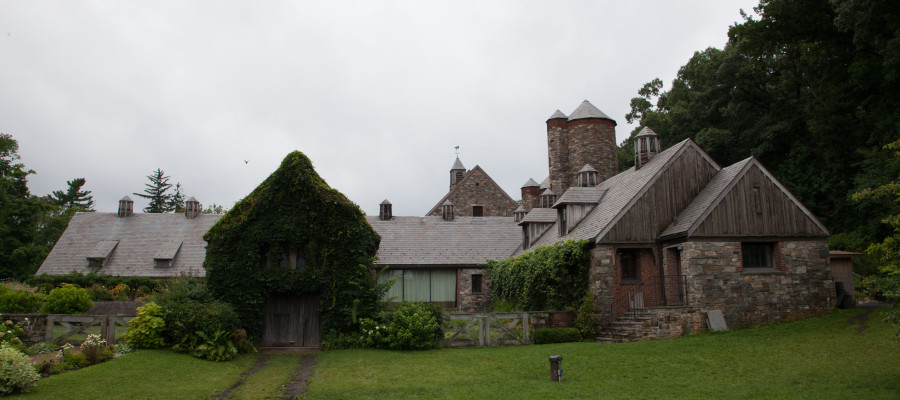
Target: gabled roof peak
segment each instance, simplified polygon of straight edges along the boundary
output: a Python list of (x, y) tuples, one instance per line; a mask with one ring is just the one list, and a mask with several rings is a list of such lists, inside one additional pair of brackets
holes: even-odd
[(567, 119), (571, 121), (573, 120), (593, 118), (606, 119), (612, 120), (611, 118), (591, 104), (588, 100), (584, 100), (581, 104)]

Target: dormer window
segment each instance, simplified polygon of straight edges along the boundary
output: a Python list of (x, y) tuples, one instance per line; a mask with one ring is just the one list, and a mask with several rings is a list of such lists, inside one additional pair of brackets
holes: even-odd
[(182, 245), (181, 241), (176, 242), (164, 242), (157, 251), (154, 256), (155, 268), (170, 268), (173, 266), (175, 258)]
[(563, 206), (558, 209), (559, 229), (559, 235), (562, 236), (566, 235), (568, 233), (567, 226), (567, 207)]

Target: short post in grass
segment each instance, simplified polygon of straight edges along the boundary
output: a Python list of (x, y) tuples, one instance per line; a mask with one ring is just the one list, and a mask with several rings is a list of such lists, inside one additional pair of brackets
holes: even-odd
[(550, 366), (550, 375), (551, 381), (560, 381), (560, 380), (564, 371), (560, 368), (561, 366), (562, 357), (559, 355), (554, 355), (549, 358)]

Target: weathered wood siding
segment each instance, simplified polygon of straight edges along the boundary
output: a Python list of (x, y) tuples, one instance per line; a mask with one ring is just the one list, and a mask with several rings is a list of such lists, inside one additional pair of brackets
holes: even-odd
[(541, 236), (545, 232), (555, 224), (553, 223), (530, 223), (524, 228), (527, 229), (529, 242), (528, 247), (532, 246)]
[(597, 204), (566, 204), (566, 210), (568, 219), (567, 228), (568, 228), (566, 234), (572, 231), (593, 208)]
[(601, 240), (601, 242), (651, 242), (656, 240), (661, 232), (672, 223), (675, 216), (691, 202), (718, 171), (715, 166), (706, 159), (693, 147), (687, 146), (684, 152), (671, 161), (670, 167), (664, 169), (661, 175), (626, 213)]
[[(691, 236), (697, 237), (760, 236), (828, 236), (825, 232), (799, 207), (756, 165), (750, 165), (748, 170), (731, 189), (722, 200), (701, 223)], [(753, 187), (759, 187), (760, 214), (757, 211)]]

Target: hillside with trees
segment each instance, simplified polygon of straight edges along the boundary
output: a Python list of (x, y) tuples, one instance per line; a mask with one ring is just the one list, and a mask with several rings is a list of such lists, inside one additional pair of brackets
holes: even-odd
[[(632, 101), (627, 121), (640, 123), (631, 136), (646, 125), (658, 133), (665, 147), (691, 137), (724, 167), (752, 155), (757, 158), (826, 224), (833, 234), (832, 248), (860, 251), (894, 233), (892, 227), (881, 222), (898, 211), (898, 204), (887, 198), (854, 199), (852, 195), (866, 188), (888, 184), (900, 175), (900, 160), (884, 147), (900, 136), (900, 2), (868, 0), (762, 0), (753, 15), (744, 12), (744, 21), (731, 27), (725, 49), (709, 48), (698, 52), (679, 70), (676, 78), (667, 89), (659, 78), (644, 85)], [(620, 169), (633, 165), (631, 140), (620, 144)], [(864, 274), (877, 272), (872, 259), (860, 266)]]

